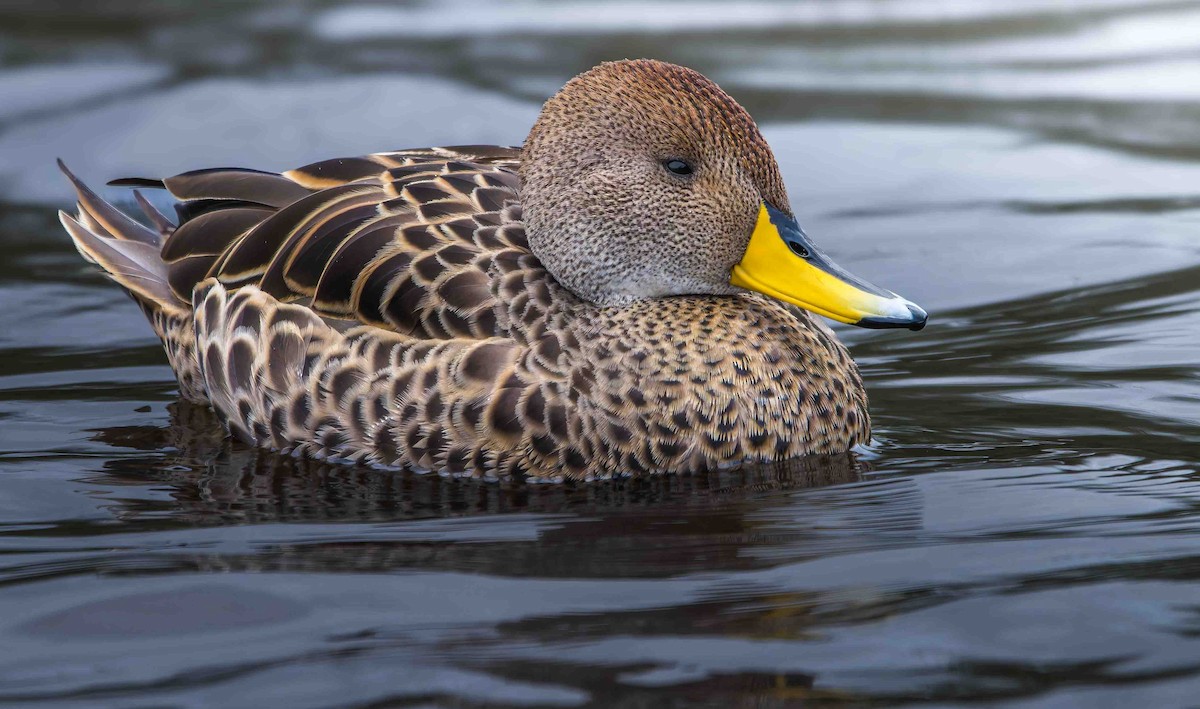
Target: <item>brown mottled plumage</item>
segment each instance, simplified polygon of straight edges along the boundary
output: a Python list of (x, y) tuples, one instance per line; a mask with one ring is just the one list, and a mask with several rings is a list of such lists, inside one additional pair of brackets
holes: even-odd
[[(202, 170), (162, 180), (127, 180), (124, 184), (165, 187), (179, 201), (179, 227), (141, 200), (155, 228), (143, 227), (101, 200), (78, 181), (79, 215), (61, 215), (82, 254), (100, 265), (141, 304), (165, 346), (185, 399), (210, 403), (235, 435), (254, 444), (317, 457), (462, 473), (574, 478), (712, 469), (745, 460), (777, 460), (806, 454), (842, 452), (870, 437), (866, 397), (855, 365), (842, 345), (814, 316), (729, 285), (730, 270), (746, 249), (762, 198), (787, 211), (788, 199), (773, 156), (749, 115), (713, 83), (690, 69), (648, 60), (607, 63), (573, 79), (546, 104), (523, 149), (481, 146), (412, 150), (327, 161), (279, 174), (237, 169)], [(661, 168), (668, 157), (682, 157), (697, 167), (693, 180), (679, 181)]]

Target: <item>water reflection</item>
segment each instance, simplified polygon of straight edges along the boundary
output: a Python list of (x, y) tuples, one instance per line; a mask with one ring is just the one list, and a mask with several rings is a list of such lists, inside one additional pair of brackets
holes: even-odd
[[(1136, 279), (1064, 291), (961, 311), (928, 336), (886, 343), (880, 338), (864, 341), (856, 350), (862, 365), (877, 383), (872, 400), (883, 409), (905, 411), (918, 406), (926, 416), (918, 430), (902, 419), (884, 424), (905, 447), (917, 446), (921, 430), (938, 430), (942, 444), (979, 445), (991, 440), (997, 445), (979, 449), (990, 463), (1029, 461), (1032, 440), (1048, 461), (1079, 464), (1089, 457), (1113, 452), (1195, 464), (1200, 446), (1200, 434), (1195, 425), (1195, 404), (1200, 401), (1200, 365), (1191, 346), (1200, 327), (1200, 268), (1193, 267)], [(1046, 439), (1062, 439), (1062, 446), (1046, 447)]]

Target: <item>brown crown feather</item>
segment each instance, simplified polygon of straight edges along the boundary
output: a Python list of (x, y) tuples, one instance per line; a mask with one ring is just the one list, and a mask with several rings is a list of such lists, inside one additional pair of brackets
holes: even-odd
[(772, 151), (749, 113), (714, 82), (693, 69), (653, 59), (637, 59), (604, 63), (575, 77), (546, 102), (524, 145), (521, 170), (539, 163), (539, 156), (547, 151), (560, 156), (556, 143), (572, 133), (570, 127), (584, 121), (615, 135), (641, 124), (669, 125), (682, 143), (714, 145), (737, 156), (740, 164), (760, 191), (763, 198), (777, 208), (790, 214), (791, 210), (784, 183)]

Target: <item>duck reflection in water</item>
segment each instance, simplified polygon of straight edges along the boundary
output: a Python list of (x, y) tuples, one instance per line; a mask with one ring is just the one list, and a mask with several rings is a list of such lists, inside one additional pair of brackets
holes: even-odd
[[(226, 437), (215, 413), (203, 406), (178, 401), (168, 406), (170, 421), (166, 427), (140, 426), (100, 429), (94, 439), (118, 447), (145, 451), (145, 455), (112, 458), (104, 463), (104, 477), (92, 481), (121, 488), (137, 486), (167, 489), (169, 499), (114, 495), (115, 511), (126, 528), (160, 528), (164, 524), (211, 526), (307, 522), (378, 523), (510, 515), (513, 522), (530, 517), (554, 522), (535, 525), (534, 539), (612, 547), (593, 555), (559, 554), (560, 574), (572, 568), (587, 575), (630, 572), (664, 574), (689, 570), (756, 565), (738, 554), (738, 544), (712, 545), (702, 540), (711, 535), (726, 540), (743, 536), (753, 544), (755, 524), (745, 514), (755, 508), (754, 498), (777, 496), (782, 505), (788, 497), (780, 492), (858, 481), (867, 468), (854, 454), (803, 457), (768, 465), (751, 465), (705, 474), (652, 476), (548, 484), (512, 479), (495, 481), (333, 465), (258, 449)], [(328, 543), (306, 545), (302, 557), (309, 568), (358, 568), (364, 570), (429, 561), (432, 554), (469, 556), (472, 569), (482, 565), (512, 572), (525, 566), (511, 557), (531, 553), (526, 543), (465, 544), (415, 543), (399, 532), (374, 535), (377, 539), (348, 541), (336, 534)], [(697, 541), (696, 555), (679, 555), (678, 545), (693, 535)], [(265, 554), (273, 565), (280, 562), (279, 555)]]

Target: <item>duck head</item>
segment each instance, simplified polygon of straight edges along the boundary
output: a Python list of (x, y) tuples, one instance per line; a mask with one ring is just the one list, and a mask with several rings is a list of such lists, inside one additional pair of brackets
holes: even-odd
[(927, 314), (913, 303), (847, 273), (820, 251), (795, 221), (776, 160), (748, 112), (710, 80), (690, 69), (650, 59), (605, 63), (574, 78), (547, 101), (523, 147), (521, 167), (523, 213), (530, 247), (554, 277), (578, 296), (600, 306), (619, 306), (643, 299), (692, 294), (734, 294), (750, 289), (842, 322), (867, 327), (923, 328)]

